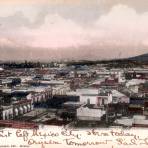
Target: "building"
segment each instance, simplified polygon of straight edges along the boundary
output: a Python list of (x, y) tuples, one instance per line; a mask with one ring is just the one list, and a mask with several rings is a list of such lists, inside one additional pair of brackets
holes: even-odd
[(33, 106), (31, 100), (30, 100), (24, 99), (26, 100), (17, 101), (13, 103), (13, 114), (14, 118), (17, 117), (22, 116), (24, 114), (33, 110)]
[(129, 114), (134, 115), (143, 115), (144, 109), (144, 102), (145, 98), (141, 97), (134, 96), (130, 98), (129, 109)]
[(77, 117), (77, 120), (86, 121), (101, 121), (101, 119), (106, 113), (106, 112), (103, 108), (99, 108), (94, 105), (90, 105), (86, 104), (87, 105), (84, 105), (77, 109), (77, 115), (76, 113)]
[(8, 120), (13, 119), (13, 106), (11, 105), (7, 106), (2, 106), (2, 120)]

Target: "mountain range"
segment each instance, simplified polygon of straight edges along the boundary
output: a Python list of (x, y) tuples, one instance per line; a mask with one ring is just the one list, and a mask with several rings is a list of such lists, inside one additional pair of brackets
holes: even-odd
[(147, 53), (145, 54), (144, 54), (137, 56), (129, 58), (129, 60), (140, 61), (144, 62), (148, 62), (148, 53)]

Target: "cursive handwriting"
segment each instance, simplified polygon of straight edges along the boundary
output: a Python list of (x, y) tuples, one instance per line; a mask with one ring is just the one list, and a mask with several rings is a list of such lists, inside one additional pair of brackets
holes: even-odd
[(71, 138), (81, 139), (81, 134), (78, 133), (78, 130), (68, 129), (62, 129), (61, 134), (62, 136), (67, 137), (73, 137)]
[(93, 145), (91, 146), (96, 145), (105, 145), (110, 144), (108, 143), (113, 141), (111, 140), (107, 140), (97, 141), (93, 140), (95, 141), (81, 141), (77, 142), (73, 139), (75, 138), (71, 138), (70, 139), (66, 139), (62, 140), (65, 141), (67, 145), (80, 146), (82, 146)]
[(87, 135), (94, 136), (104, 136), (102, 137), (106, 136), (109, 136), (109, 133), (107, 132), (101, 132), (94, 129), (93, 129), (89, 131), (85, 131), (87, 132)]
[(39, 131), (38, 129), (34, 129), (31, 136), (33, 137), (37, 136), (38, 137), (42, 137), (46, 138), (47, 137), (58, 137), (59, 135), (59, 133), (58, 132), (46, 131), (42, 132), (44, 131)]
[(116, 144), (120, 145), (129, 146), (134, 145), (138, 145), (137, 140), (135, 139), (130, 139), (128, 140), (123, 138), (119, 138), (115, 140), (119, 143)]
[(16, 130), (16, 137), (24, 138), (22, 139), (25, 141), (29, 140), (28, 139), (29, 133), (27, 130), (22, 130), (18, 129), (20, 130)]
[[(49, 147), (49, 145), (63, 145), (80, 147), (89, 146), (103, 146), (108, 145), (113, 147), (111, 148), (116, 148), (116, 147), (120, 148), (127, 147), (148, 147), (148, 135), (147, 132), (145, 132), (147, 135), (139, 135), (139, 133), (120, 129), (103, 130), (105, 131), (94, 129), (87, 130), (71, 129), (62, 128), (59, 130), (47, 129), (46, 131), (37, 129), (29, 130), (23, 129), (19, 129), (15, 130), (15, 134), (8, 130), (0, 130), (0, 140), (3, 141), (3, 139), (8, 138), (15, 136), (19, 139), (17, 140), (23, 140), (24, 143), (20, 143), (22, 144), (29, 147), (37, 145), (41, 146), (41, 148)], [(16, 144), (12, 144), (11, 147), (16, 146)]]
[(112, 136), (117, 136), (121, 137), (125, 136), (126, 137), (132, 137), (136, 138), (137, 137), (136, 134), (130, 133), (131, 132), (126, 132), (122, 130), (120, 131), (115, 131), (114, 130), (110, 131), (110, 132)]
[(12, 132), (8, 131), (0, 130), (0, 137), (10, 137), (12, 134)]
[(45, 145), (48, 145), (51, 144), (49, 145), (54, 144), (62, 144), (60, 142), (52, 140), (44, 141), (38, 140), (40, 141), (38, 141), (34, 139), (29, 139), (28, 141), (28, 145), (41, 145), (41, 148), (45, 148)]

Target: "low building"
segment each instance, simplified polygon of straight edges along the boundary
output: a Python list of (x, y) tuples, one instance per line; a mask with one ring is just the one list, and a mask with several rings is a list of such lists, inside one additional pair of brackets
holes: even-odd
[(11, 105), (7, 106), (2, 106), (2, 120), (8, 120), (13, 119), (13, 106)]
[(85, 106), (81, 106), (81, 107), (77, 109), (77, 120), (88, 121), (101, 121), (101, 119), (103, 116), (104, 114), (105, 116), (106, 112), (103, 108), (99, 108), (94, 105), (83, 105)]
[(143, 115), (144, 107), (144, 102), (145, 98), (141, 97), (143, 98), (135, 96), (130, 98), (129, 109), (129, 113), (133, 115), (138, 115), (136, 114), (140, 115), (138, 114)]
[(33, 106), (31, 100), (25, 100), (27, 99), (19, 101), (18, 101), (14, 103), (13, 104), (13, 114), (14, 118), (22, 115), (33, 110)]

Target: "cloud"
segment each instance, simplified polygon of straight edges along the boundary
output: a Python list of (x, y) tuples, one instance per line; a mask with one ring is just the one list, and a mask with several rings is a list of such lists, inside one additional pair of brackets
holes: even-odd
[[(79, 21), (74, 20), (73, 18), (69, 18), (65, 17), (59, 13), (49, 13), (48, 11), (42, 12), (41, 9), (36, 10), (36, 14), (29, 18), (24, 12), (20, 13), (16, 13), (6, 18), (3, 18), (5, 26), (1, 26), (1, 33), (0, 38), (8, 38), (12, 41), (15, 41), (10, 46), (14, 46), (15, 43), (24, 49), (26, 47), (32, 48), (33, 50), (38, 49), (46, 49), (46, 51), (53, 50), (64, 51), (65, 48), (66, 50), (62, 56), (63, 57), (69, 57), (68, 51), (71, 52), (76, 49), (84, 52), (84, 51), (88, 52), (84, 55), (88, 58), (91, 57), (100, 58), (112, 58), (120, 56), (123, 57), (136, 55), (148, 52), (148, 27), (148, 12), (142, 13), (137, 13), (136, 10), (126, 5), (119, 4), (112, 7), (112, 9), (107, 13), (103, 14), (94, 20), (88, 23), (82, 25)], [(77, 50), (77, 54), (72, 56), (79, 56), (84, 58)], [(34, 25), (38, 23), (40, 25)], [(37, 16), (40, 14), (39, 18)], [(14, 22), (9, 21), (13, 20)], [(0, 44), (2, 44), (1, 40)], [(91, 49), (92, 51), (88, 50)], [(32, 18), (32, 20), (29, 19)], [(34, 55), (35, 58), (35, 52)]]
[(78, 22), (74, 22), (73, 20), (63, 18), (59, 15), (58, 14), (50, 15), (47, 16), (43, 25), (36, 29), (26, 30), (24, 28), (24, 32), (30, 32), (28, 33), (31, 37), (32, 35), (33, 40), (29, 42), (30, 45), (35, 47), (58, 48), (69, 47), (74, 46), (78, 47), (84, 45), (88, 45), (97, 44), (99, 49), (99, 46), (106, 46), (108, 45), (113, 47), (113, 48), (117, 46), (122, 48), (123, 47), (128, 47), (143, 46), (143, 42), (147, 36), (148, 34), (148, 28), (147, 30), (148, 22), (148, 13), (138, 14), (137, 14), (135, 10), (124, 5), (117, 5), (116, 7), (115, 5), (107, 15), (103, 15), (99, 18), (96, 21), (92, 22), (92, 26), (86, 27), (81, 26)]
[(89, 44), (89, 40), (87, 40), (85, 35), (86, 35), (85, 31), (80, 25), (69, 19), (65, 19), (58, 15), (59, 14), (53, 14), (55, 15), (50, 15), (46, 16), (46, 18), (43, 25), (42, 25), (38, 28), (34, 29), (24, 28), (22, 28), (23, 33), (30, 36), (31, 38), (32, 36), (32, 40), (29, 40), (28, 45), (33, 46), (31, 47), (56, 48), (61, 48), (70, 47), (75, 46), (73, 47), (78, 47), (82, 45), (86, 45)]

